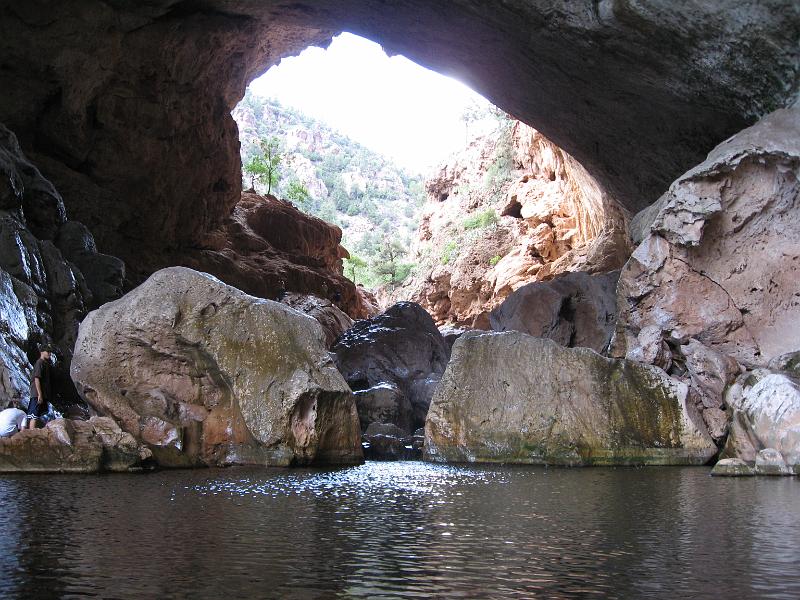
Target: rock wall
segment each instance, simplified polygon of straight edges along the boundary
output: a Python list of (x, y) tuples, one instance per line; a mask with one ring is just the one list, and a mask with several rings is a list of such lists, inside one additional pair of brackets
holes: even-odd
[(123, 430), (148, 447), (159, 465), (168, 467), (239, 464), (294, 465), (317, 463), (350, 464), (361, 462), (360, 429), (352, 394), (327, 353), (324, 332), (316, 320), (279, 303), (254, 298), (207, 275), (178, 266), (160, 271), (124, 297), (90, 313), (81, 324), (71, 375), (85, 398), (99, 414), (112, 417)]
[(661, 0), (645, 4), (615, 1), (579, 5), (570, 0), (513, 0), (499, 5), (456, 0), (442, 4), (419, 0), (379, 3), (362, 0), (302, 2), (209, 0), (198, 4), (160, 0), (144, 3), (73, 2), (51, 3), (6, 0), (0, 22), (0, 53), (4, 58), (0, 78), (0, 119), (19, 135), (24, 148), (61, 192), (70, 214), (94, 232), (100, 249), (125, 260), (133, 283), (167, 263), (173, 248), (192, 248), (229, 216), (241, 195), (237, 131), (230, 114), (251, 79), (281, 59), (343, 30), (362, 34), (433, 69), (456, 75), (508, 112), (533, 125), (582, 164), (604, 190), (633, 212), (651, 203), (676, 176), (698, 161), (712, 146), (766, 113), (789, 102), (797, 92), (800, 7), (792, 0), (747, 1), (734, 7), (722, 0), (694, 3)]
[(622, 271), (618, 288), (619, 321), (615, 345), (616, 356), (642, 354), (644, 344), (641, 338), (653, 331), (674, 349), (691, 338), (746, 365), (763, 365), (780, 355), (797, 349), (800, 336), (800, 298), (797, 285), (800, 269), (800, 107), (776, 111), (713, 149), (707, 160), (680, 177), (654, 207), (637, 216), (632, 229), (641, 242)]
[(38, 357), (38, 344), (54, 343), (61, 364), (53, 371), (55, 396), (51, 399), (56, 408), (64, 412), (81, 414), (85, 407), (78, 397), (67, 375), (80, 320), (87, 310), (121, 294), (125, 266), (119, 259), (98, 253), (91, 234), (81, 223), (69, 220), (61, 197), (54, 187), (24, 155), (13, 133), (0, 124), (0, 334), (0, 406), (4, 407), (9, 400), (22, 400), (23, 406), (27, 405), (30, 373), (33, 361)]
[(425, 307), (438, 323), (485, 329), (489, 328), (489, 313), (514, 291), (531, 282), (546, 280), (570, 271), (601, 273), (620, 268), (629, 255), (624, 213), (577, 161), (533, 129), (519, 122), (512, 122), (505, 129), (472, 142), (467, 149), (448, 160), (426, 184), (428, 202), (423, 214), (413, 257), (418, 266), (411, 280), (393, 293), (391, 297), (415, 301)]
[(365, 318), (374, 313), (373, 308), (355, 285), (343, 275), (342, 259), (350, 256), (340, 244), (342, 233), (338, 227), (302, 212), (290, 203), (273, 197), (244, 192), (230, 217), (226, 218), (222, 226), (206, 236), (196, 248), (173, 254), (172, 263), (210, 273), (222, 280), (252, 295), (272, 299), (278, 298), (289, 292), (315, 296), (331, 302), (353, 318)]

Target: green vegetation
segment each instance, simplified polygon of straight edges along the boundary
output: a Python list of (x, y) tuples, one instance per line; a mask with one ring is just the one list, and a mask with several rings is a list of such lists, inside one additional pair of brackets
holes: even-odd
[(495, 210), (490, 208), (469, 217), (463, 221), (463, 225), (466, 230), (479, 229), (487, 227), (496, 224), (498, 220)]
[(280, 179), (279, 165), (282, 159), (279, 140), (274, 136), (269, 138), (263, 137), (258, 141), (258, 149), (252, 152), (248, 160), (244, 163), (243, 170), (246, 175), (250, 177), (251, 183), (251, 188), (255, 189), (256, 182), (266, 184), (266, 193), (270, 194), (273, 186), (277, 186)]
[(293, 180), (288, 183), (285, 194), (287, 199), (302, 205), (309, 201), (310, 195), (307, 189), (303, 184), (296, 180)]
[(441, 259), (441, 263), (445, 265), (449, 264), (451, 260), (455, 257), (458, 244), (455, 240), (450, 240), (445, 246), (442, 252)]
[(490, 266), (494, 266), (498, 264), (502, 258), (500, 255), (494, 255), (489, 261)]
[[(417, 230), (420, 210), (426, 198), (421, 175), (408, 173), (381, 155), (353, 141), (323, 124), (273, 100), (248, 93), (233, 113), (239, 124), (242, 149), (243, 175), (249, 184), (259, 192), (270, 191), (275, 195), (294, 202), (304, 211), (341, 227), (343, 231), (343, 244), (354, 256), (345, 262), (345, 275), (366, 287), (400, 284), (414, 267), (406, 259), (411, 240)], [(280, 140), (273, 153), (280, 159), (273, 170), (276, 180), (264, 174), (266, 157), (261, 141)], [(387, 239), (391, 239), (391, 250), (387, 250)]]

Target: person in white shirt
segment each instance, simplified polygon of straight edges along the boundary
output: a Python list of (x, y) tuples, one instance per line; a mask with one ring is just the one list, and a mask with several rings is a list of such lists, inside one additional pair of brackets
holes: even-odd
[(12, 401), (8, 408), (0, 412), (0, 437), (11, 437), (18, 431), (25, 427), (26, 413), (18, 408), (15, 402)]

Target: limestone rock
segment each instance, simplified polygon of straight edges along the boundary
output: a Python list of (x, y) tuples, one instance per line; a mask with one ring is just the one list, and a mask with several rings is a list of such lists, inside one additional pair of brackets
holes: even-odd
[(784, 372), (788, 375), (800, 379), (800, 351), (790, 352), (774, 358), (768, 365), (771, 370)]
[(207, 275), (177, 266), (157, 272), (135, 290), (89, 314), (81, 325), (71, 375), (87, 400), (101, 415), (112, 417), (123, 430), (148, 446), (160, 466), (180, 466), (243, 464), (281, 465), (318, 463), (351, 464), (361, 461), (358, 420), (352, 395), (325, 350), (323, 330), (315, 320), (276, 302), (254, 298)]
[(95, 473), (101, 470), (103, 454), (103, 447), (99, 440), (93, 436), (93, 429), (89, 423), (59, 419), (50, 422), (43, 428), (18, 432), (9, 438), (0, 438), (0, 472), (62, 472)]
[(765, 448), (756, 454), (755, 469), (755, 474), (760, 475), (793, 475), (794, 471), (788, 466), (780, 452), (772, 448)]
[(392, 424), (407, 434), (412, 430), (412, 423), (413, 415), (411, 403), (404, 393), (395, 385), (391, 383), (381, 383), (368, 389), (356, 391), (354, 395), (362, 430), (365, 431), (371, 423), (381, 423)]
[(755, 474), (753, 467), (744, 461), (738, 458), (730, 458), (726, 459), (722, 459), (716, 463), (711, 472), (711, 476), (751, 476)]
[(716, 147), (705, 161), (676, 180), (658, 204), (658, 210), (650, 211), (648, 233), (623, 269), (618, 286), (619, 316), (613, 354), (622, 356), (639, 346), (638, 333), (646, 327), (656, 327), (677, 346), (690, 339), (746, 365), (764, 365), (782, 354), (795, 350), (800, 331), (800, 303), (796, 295), (800, 264), (800, 106), (774, 112)]
[(240, 197), (240, 179), (237, 131), (230, 114), (251, 78), (309, 45), (324, 44), (336, 31), (356, 31), (395, 52), (441, 72), (457, 73), (505, 110), (531, 124), (581, 162), (608, 192), (635, 213), (713, 146), (768, 110), (791, 102), (797, 90), (796, 33), (800, 10), (792, 0), (730, 2), (710, 0), (689, 5), (662, 0), (647, 3), (607, 2), (577, 6), (573, 0), (510, 0), (499, 5), (460, 0), (440, 4), (422, 0), (380, 4), (366, 0), (325, 3), (230, 2), (219, 0), (182, 4), (179, 11), (172, 2), (123, 3), (89, 0), (85, 3), (9, 4), (0, 28), (5, 69), (0, 74), (0, 118), (17, 131), (27, 149), (38, 148), (49, 177), (63, 195), (70, 214), (91, 228), (102, 250), (123, 258), (137, 280), (144, 265), (168, 248), (192, 246), (227, 216)]
[[(335, 354), (336, 365), (354, 392), (387, 383), (394, 385), (411, 404), (413, 415), (408, 431), (423, 425), (433, 391), (446, 367), (449, 356), (447, 345), (429, 314), (418, 305), (410, 302), (399, 302), (380, 315), (367, 320), (357, 321), (353, 327), (342, 335), (332, 349)], [(398, 407), (398, 415), (402, 415), (402, 410)]]
[(555, 278), (547, 282), (541, 282), (525, 285), (514, 292), (497, 308), (490, 315), (491, 328), (496, 331), (516, 330), (537, 337), (549, 338), (564, 346), (571, 347), (587, 347), (602, 353), (608, 345), (614, 330), (616, 311), (615, 287), (619, 271), (601, 275), (589, 275), (585, 273), (570, 273)]
[(425, 456), (427, 460), (450, 462), (493, 462), (564, 465), (665, 464), (705, 464), (717, 451), (703, 426), (698, 427), (687, 403), (688, 387), (668, 377), (659, 369), (628, 361), (607, 359), (588, 349), (563, 347), (550, 340), (532, 337), (518, 332), (486, 333), (471, 332), (459, 339), (454, 346), (451, 360), (433, 400), (426, 425)]
[(761, 451), (768, 448), (780, 453), (785, 463), (796, 472), (800, 472), (800, 384), (797, 379), (781, 374), (761, 370), (740, 376), (736, 383), (726, 392), (726, 402), (732, 407), (734, 414), (724, 456), (741, 458), (749, 462), (754, 462)]
[(325, 333), (325, 346), (331, 349), (337, 338), (353, 325), (353, 320), (332, 302), (315, 296), (291, 293), (287, 293), (280, 301), (298, 311), (315, 318), (321, 325)]

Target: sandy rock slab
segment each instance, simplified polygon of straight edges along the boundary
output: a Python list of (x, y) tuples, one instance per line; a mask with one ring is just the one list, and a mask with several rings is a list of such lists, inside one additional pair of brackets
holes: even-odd
[(123, 430), (148, 447), (159, 465), (167, 467), (242, 464), (275, 465), (324, 464), (351, 464), (361, 462), (360, 429), (353, 396), (325, 349), (325, 335), (318, 321), (277, 302), (252, 297), (209, 276), (180, 266), (159, 271), (126, 296), (89, 314), (81, 325), (71, 374), (82, 394), (98, 413), (112, 418)]
[(486, 333), (470, 332), (455, 343), (451, 360), (433, 399), (425, 428), (425, 459), (438, 462), (495, 462), (575, 466), (602, 465), (681, 465), (706, 464), (716, 453), (715, 445), (688, 403), (688, 386), (670, 378), (660, 369), (625, 360), (606, 359), (590, 349), (563, 347), (550, 340), (532, 337), (518, 332)]
[(93, 473), (104, 471), (125, 472), (140, 470), (150, 465), (151, 453), (147, 448), (141, 445), (129, 434), (121, 430), (110, 418), (94, 417), (88, 421), (61, 419), (49, 422), (44, 428), (21, 431), (9, 438), (0, 438), (0, 472), (38, 472)]

